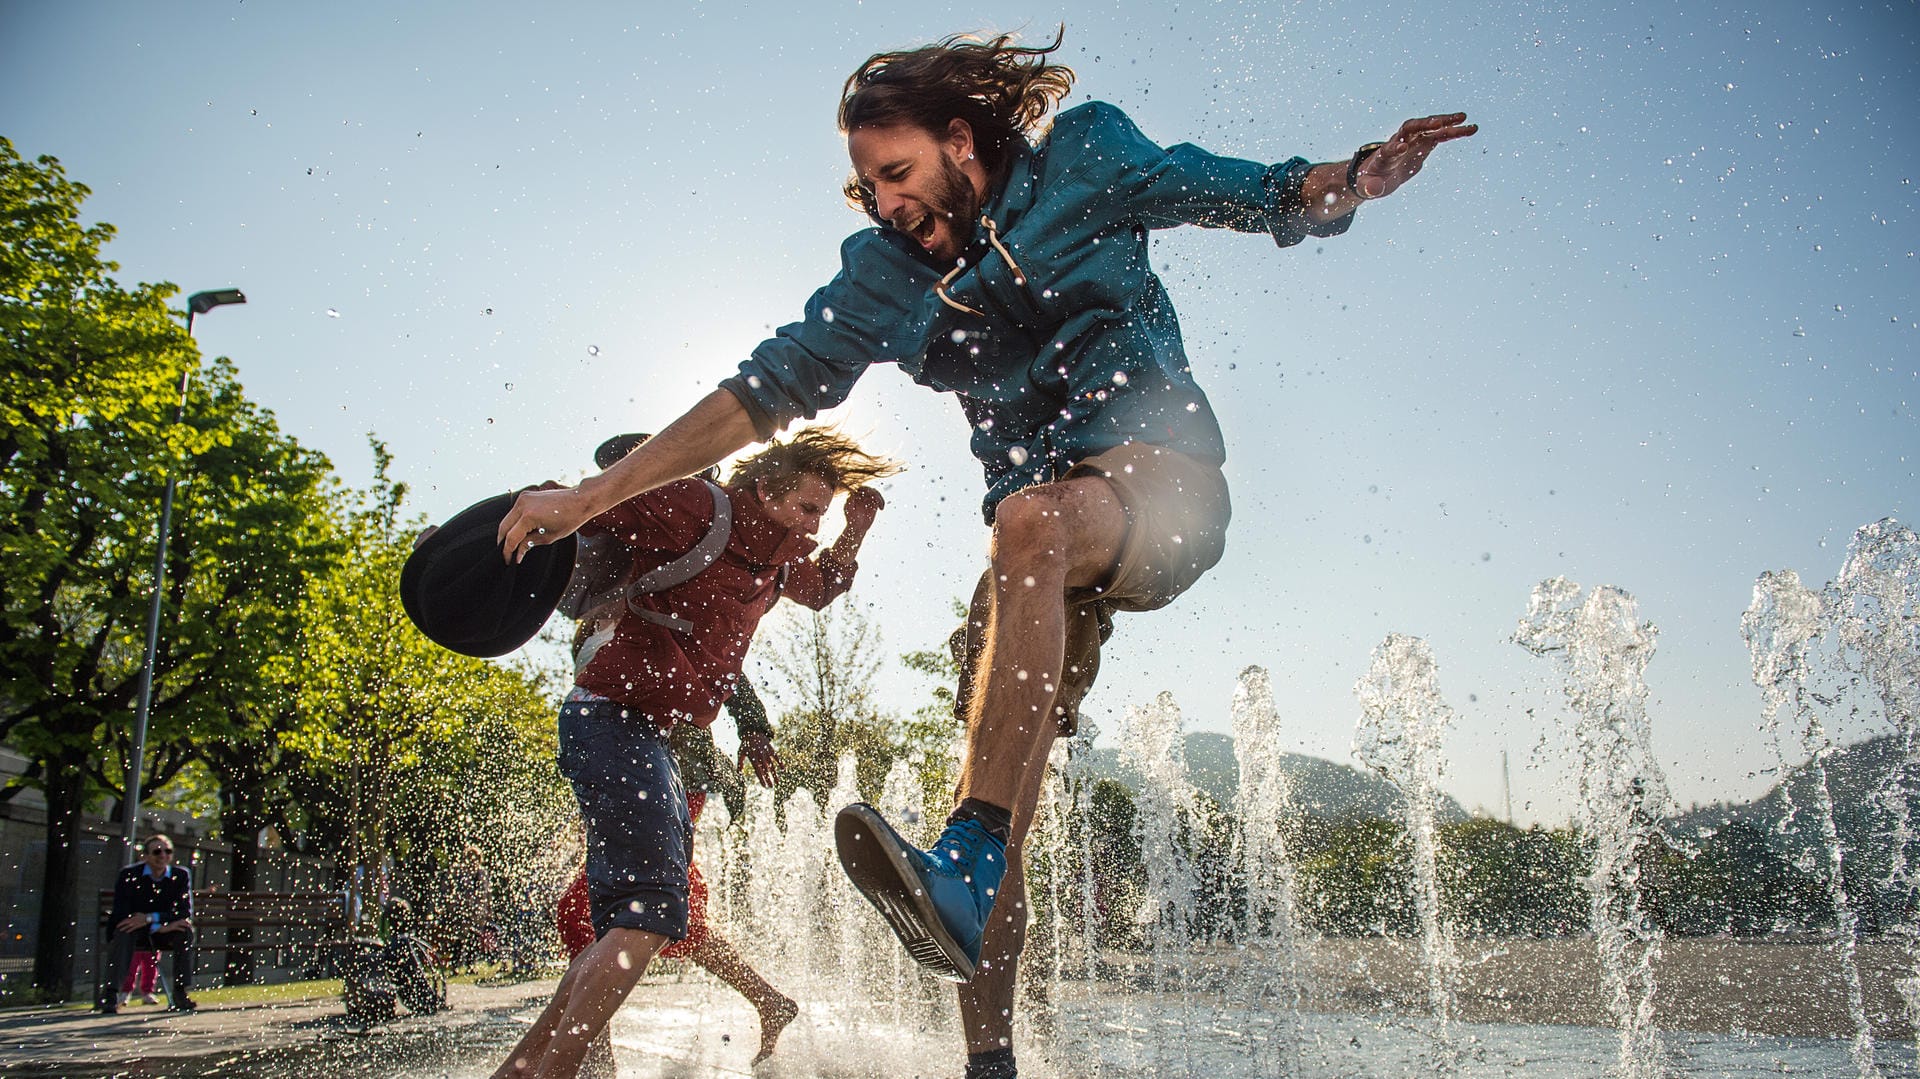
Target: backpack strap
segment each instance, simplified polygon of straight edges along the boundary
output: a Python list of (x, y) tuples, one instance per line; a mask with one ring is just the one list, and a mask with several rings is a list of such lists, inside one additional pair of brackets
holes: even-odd
[(637, 606), (635, 596), (666, 591), (689, 581), (712, 565), (725, 550), (730, 538), (732, 519), (731, 503), (722, 487), (704, 478), (713, 503), (713, 518), (707, 533), (691, 550), (669, 562), (640, 576), (623, 590), (627, 612), (646, 621), (680, 632), (690, 631), (694, 626), (687, 619)]

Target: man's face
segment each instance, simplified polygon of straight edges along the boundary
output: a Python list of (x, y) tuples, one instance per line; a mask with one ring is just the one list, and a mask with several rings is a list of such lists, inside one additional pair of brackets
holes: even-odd
[(877, 213), (893, 228), (910, 236), (941, 264), (954, 263), (972, 236), (984, 193), (985, 172), (972, 157), (972, 132), (961, 123), (943, 139), (912, 124), (857, 127), (848, 137), (848, 150), (856, 176), (872, 192)]
[(171, 866), (173, 857), (173, 848), (169, 842), (158, 840), (149, 840), (144, 850), (146, 863), (155, 873), (163, 873)]
[(765, 480), (757, 482), (757, 490), (767, 516), (783, 528), (809, 536), (814, 535), (819, 530), (822, 519), (833, 499), (834, 490), (826, 480), (814, 474), (802, 474), (795, 489), (772, 499), (767, 497)]

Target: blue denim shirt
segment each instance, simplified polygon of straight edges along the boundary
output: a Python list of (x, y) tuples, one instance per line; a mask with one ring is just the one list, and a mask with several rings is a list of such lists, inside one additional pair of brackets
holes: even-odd
[(763, 439), (793, 421), (841, 403), (869, 364), (896, 363), (916, 382), (959, 397), (989, 489), (982, 509), (990, 522), (999, 500), (1024, 487), (1058, 478), (1078, 461), (1131, 441), (1167, 446), (1208, 462), (1224, 462), (1223, 439), (1207, 398), (1193, 380), (1172, 303), (1148, 263), (1147, 230), (1189, 224), (1271, 234), (1280, 247), (1345, 232), (1352, 215), (1318, 226), (1308, 220), (1298, 194), (1308, 163), (1299, 157), (1272, 166), (1214, 155), (1187, 143), (1163, 149), (1144, 136), (1122, 110), (1094, 101), (1061, 113), (1039, 146), (1016, 142), (1002, 180), (982, 210), (995, 224), (1003, 255), (980, 228), (946, 294), (976, 315), (942, 301), (934, 290), (944, 271), (909, 237), (887, 228), (864, 229), (844, 241), (841, 271), (808, 301), (803, 321), (781, 327), (722, 385), (741, 400)]

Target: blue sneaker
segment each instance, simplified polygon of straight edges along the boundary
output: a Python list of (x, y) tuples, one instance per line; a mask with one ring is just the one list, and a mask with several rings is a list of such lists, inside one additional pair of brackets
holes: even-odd
[(970, 981), (976, 972), (982, 936), (1006, 869), (1004, 846), (975, 821), (949, 825), (930, 851), (923, 851), (902, 839), (870, 804), (856, 803), (840, 810), (835, 822), (835, 840), (840, 860), (852, 883), (882, 915), (913, 959), (941, 978), (962, 983)]

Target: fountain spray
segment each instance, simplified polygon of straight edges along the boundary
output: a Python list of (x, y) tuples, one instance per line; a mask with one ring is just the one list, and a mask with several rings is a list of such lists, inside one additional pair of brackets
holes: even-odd
[[(1197, 827), (1193, 789), (1188, 776), (1181, 713), (1170, 692), (1162, 692), (1151, 705), (1130, 709), (1121, 733), (1121, 760), (1142, 778), (1136, 804), (1135, 830), (1146, 875), (1144, 895), (1137, 917), (1149, 941), (1152, 959), (1152, 983), (1157, 994), (1177, 990), (1182, 1000), (1180, 1024), (1191, 1030), (1194, 1017), (1184, 959), (1190, 948), (1198, 881), (1191, 851), (1183, 833)], [(1162, 1067), (1178, 1067), (1182, 1074), (1191, 1074), (1190, 1038), (1178, 1037), (1173, 1060), (1165, 1043), (1165, 1022), (1154, 1025), (1154, 1061)]]
[(1573, 715), (1579, 797), (1574, 824), (1592, 848), (1593, 864), (1585, 879), (1592, 926), (1605, 983), (1607, 1008), (1620, 1032), (1618, 1072), (1627, 1079), (1654, 1079), (1662, 1073), (1663, 1048), (1654, 1025), (1655, 968), (1664, 936), (1642, 908), (1638, 857), (1656, 838), (1670, 802), (1665, 778), (1652, 753), (1644, 671), (1654, 651), (1657, 627), (1638, 621), (1637, 605), (1628, 592), (1600, 585), (1582, 600), (1579, 586), (1561, 576), (1537, 584), (1515, 635), (1516, 642), (1536, 654), (1556, 656), (1566, 670), (1565, 690)]
[[(1780, 711), (1787, 709), (1793, 718), (1800, 752), (1806, 755), (1805, 773), (1811, 787), (1814, 812), (1826, 860), (1828, 894), (1835, 918), (1834, 952), (1844, 983), (1855, 1033), (1851, 1052), (1861, 1079), (1874, 1079), (1882, 1074), (1874, 1061), (1874, 1045), (1856, 955), (1859, 922), (1846, 893), (1842, 855), (1825, 761), (1833, 749), (1825, 727), (1809, 698), (1809, 647), (1826, 630), (1828, 613), (1819, 594), (1803, 586), (1796, 572), (1764, 572), (1755, 583), (1752, 604), (1742, 617), (1742, 635), (1748, 642), (1753, 662), (1753, 676), (1763, 693), (1765, 723), (1784, 770), (1791, 767), (1781, 735)], [(1780, 788), (1787, 801), (1787, 826), (1797, 812), (1789, 783)]]
[[(1893, 825), (1892, 862), (1887, 884), (1910, 911), (1920, 896), (1920, 874), (1914, 866), (1912, 809), (1920, 781), (1920, 535), (1890, 517), (1857, 529), (1839, 576), (1833, 585), (1838, 629), (1852, 666), (1877, 693), (1902, 754), (1879, 795)], [(1909, 962), (1910, 975), (1897, 983), (1912, 1022), (1920, 1023), (1920, 928), (1905, 920), (1890, 930), (1902, 939)]]
[(1393, 784), (1404, 796), (1406, 833), (1411, 846), (1415, 906), (1421, 929), (1422, 954), (1434, 1040), (1434, 1071), (1449, 1074), (1457, 1069), (1457, 1055), (1449, 1027), (1461, 968), (1453, 938), (1440, 909), (1438, 889), (1436, 807), (1444, 761), (1440, 742), (1453, 714), (1438, 692), (1437, 665), (1424, 639), (1392, 633), (1374, 650), (1369, 671), (1354, 687), (1364, 713), (1356, 729), (1354, 755)]
[(1235, 797), (1235, 816), (1239, 823), (1234, 852), (1235, 873), (1246, 889), (1246, 910), (1240, 936), (1244, 952), (1241, 985), (1247, 1015), (1274, 1024), (1267, 1036), (1254, 1042), (1254, 1060), (1259, 1075), (1299, 1075), (1300, 1014), (1305, 994), (1304, 969), (1296, 899), (1297, 875), (1287, 839), (1299, 820), (1289, 777), (1283, 769), (1281, 726), (1267, 670), (1251, 665), (1240, 674), (1232, 699), (1231, 714), (1239, 781)]

